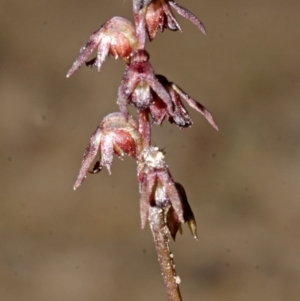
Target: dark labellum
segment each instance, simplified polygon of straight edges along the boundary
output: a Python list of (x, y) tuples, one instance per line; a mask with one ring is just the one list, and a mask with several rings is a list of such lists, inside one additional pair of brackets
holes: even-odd
[(95, 174), (99, 173), (102, 169), (103, 168), (100, 164), (100, 161), (96, 161), (95, 165), (94, 166), (92, 171), (88, 171), (90, 172), (88, 173)]

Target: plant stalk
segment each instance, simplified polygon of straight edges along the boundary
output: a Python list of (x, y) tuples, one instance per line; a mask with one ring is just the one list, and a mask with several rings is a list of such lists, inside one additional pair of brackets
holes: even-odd
[(143, 110), (138, 110), (139, 132), (143, 138), (143, 149), (144, 149), (150, 146), (151, 142), (151, 126), (149, 118), (149, 110), (147, 109)]
[(149, 211), (149, 223), (153, 236), (162, 275), (166, 288), (169, 301), (182, 301), (182, 300), (179, 288), (180, 278), (176, 275), (175, 266), (173, 258), (169, 245), (169, 231), (166, 225), (165, 213), (164, 209), (158, 207), (154, 207), (150, 206)]

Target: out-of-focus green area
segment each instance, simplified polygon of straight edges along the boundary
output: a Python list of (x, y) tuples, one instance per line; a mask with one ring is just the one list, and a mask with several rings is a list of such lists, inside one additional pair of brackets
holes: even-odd
[[(297, 301), (300, 297), (300, 82), (299, 1), (235, 1), (177, 1), (202, 19), (207, 29), (207, 36), (203, 36), (191, 23), (178, 16), (184, 33), (166, 32), (147, 45), (154, 69), (176, 83), (208, 108), (213, 114), (220, 128), (218, 133), (202, 117), (189, 109), (195, 125), (183, 131), (166, 123), (153, 129), (153, 143), (165, 148), (168, 164), (175, 180), (184, 185), (197, 220), (199, 241), (194, 241), (185, 225), (183, 233), (172, 246), (184, 300), (227, 301)], [(0, 300), (6, 301), (157, 300), (167, 300), (149, 228), (140, 230), (139, 199), (134, 160), (114, 160), (111, 177), (105, 170), (98, 175), (90, 176), (75, 193), (72, 189), (89, 137), (106, 114), (118, 110), (116, 103), (117, 90), (124, 71), (124, 64), (111, 58), (103, 66), (101, 73), (83, 67), (68, 80), (64, 76), (91, 33), (112, 16), (119, 15), (132, 19), (130, 0), (74, 1), (0, 1), (0, 282)]]

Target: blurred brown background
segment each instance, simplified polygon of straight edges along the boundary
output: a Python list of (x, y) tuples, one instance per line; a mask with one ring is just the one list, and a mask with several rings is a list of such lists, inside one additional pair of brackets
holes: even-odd
[[(182, 131), (166, 123), (153, 131), (153, 143), (166, 149), (168, 164), (175, 179), (184, 185), (198, 222), (199, 242), (194, 240), (185, 225), (183, 234), (172, 245), (178, 273), (182, 280), (181, 289), (184, 300), (253, 301), (300, 300), (300, 144), (300, 76), (299, 1), (293, 0), (177, 1), (196, 14), (205, 24), (208, 33), (205, 37), (189, 22), (177, 15), (184, 33), (164, 32), (147, 46), (155, 70), (177, 83), (192, 96), (207, 106), (214, 116), (220, 128), (218, 133), (197, 113), (189, 110), (194, 121), (193, 128)], [(75, 1), (0, 1), (0, 129), (1, 133), (0, 162), (0, 301), (167, 300), (149, 228), (140, 230), (139, 199), (134, 160), (127, 158), (123, 161), (114, 159), (111, 177), (105, 170), (96, 176), (90, 176), (75, 193), (72, 189), (89, 136), (106, 114), (117, 110), (116, 99), (117, 89), (124, 70), (124, 63), (110, 59), (106, 61), (100, 74), (84, 67), (68, 80), (64, 76), (91, 33), (112, 16), (119, 15), (132, 19), (130, 0)]]

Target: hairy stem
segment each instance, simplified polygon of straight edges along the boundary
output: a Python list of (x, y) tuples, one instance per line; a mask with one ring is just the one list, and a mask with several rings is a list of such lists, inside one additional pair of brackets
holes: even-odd
[(176, 276), (175, 266), (173, 258), (169, 245), (169, 232), (166, 225), (164, 209), (157, 207), (150, 207), (149, 210), (149, 218), (148, 216), (150, 226), (154, 240), (159, 262), (162, 275), (166, 288), (169, 301), (180, 301), (182, 300), (179, 288), (180, 279), (179, 276)]
[(143, 110), (138, 110), (138, 118), (139, 128), (139, 132), (143, 138), (143, 149), (150, 146), (151, 142), (151, 126), (149, 118), (149, 110), (147, 109)]
[(147, 38), (146, 31), (146, 22), (145, 18), (146, 14), (147, 6), (144, 6), (144, 7), (138, 10), (134, 8), (134, 17), (136, 28), (136, 34), (138, 41), (138, 49), (145, 49), (146, 39)]

